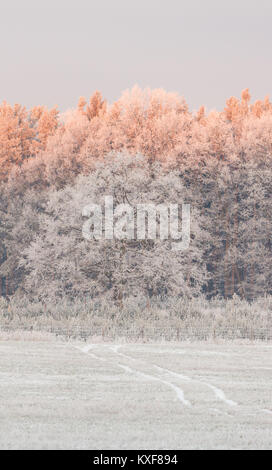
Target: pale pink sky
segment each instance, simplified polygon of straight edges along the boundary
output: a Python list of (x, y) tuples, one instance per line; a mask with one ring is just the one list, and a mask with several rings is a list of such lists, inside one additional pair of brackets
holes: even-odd
[(0, 8), (0, 36), (1, 52), (0, 101), (19, 102), (29, 107), (36, 104), (59, 105), (61, 110), (75, 106), (80, 95), (89, 96), (98, 88), (110, 102), (118, 98), (123, 90), (131, 87), (136, 83), (143, 87), (162, 87), (169, 91), (176, 91), (185, 97), (192, 110), (203, 104), (209, 108), (222, 108), (227, 97), (240, 94), (242, 88), (249, 87), (254, 98), (262, 98), (267, 94), (272, 95), (272, 62), (271, 58), (272, 30), (272, 0), (134, 0), (2, 0)]

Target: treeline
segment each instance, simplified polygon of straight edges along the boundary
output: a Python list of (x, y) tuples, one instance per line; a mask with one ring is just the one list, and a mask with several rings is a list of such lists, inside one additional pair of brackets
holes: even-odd
[[(11, 106), (4, 102), (0, 107), (0, 175), (1, 179), (0, 222), (0, 288), (4, 296), (27, 294), (31, 298), (39, 299), (84, 296), (112, 298), (120, 302), (130, 294), (148, 297), (185, 295), (196, 296), (204, 292), (208, 298), (217, 295), (229, 297), (235, 293), (246, 299), (250, 299), (272, 293), (271, 215), (272, 105), (268, 98), (251, 104), (248, 90), (243, 90), (241, 99), (229, 98), (223, 111), (206, 113), (202, 106), (197, 113), (191, 113), (183, 99), (177, 95), (160, 90), (142, 90), (136, 87), (109, 106), (98, 91), (88, 101), (81, 97), (77, 108), (60, 115), (55, 107), (52, 111), (39, 106), (29, 111), (18, 105)], [(103, 197), (112, 193), (116, 204), (129, 201), (133, 205), (142, 202), (191, 204), (192, 214), (191, 242), (188, 250), (183, 253), (173, 252), (168, 242), (146, 240), (141, 242), (121, 241), (88, 242), (82, 238), (82, 208), (89, 202), (102, 202)]]

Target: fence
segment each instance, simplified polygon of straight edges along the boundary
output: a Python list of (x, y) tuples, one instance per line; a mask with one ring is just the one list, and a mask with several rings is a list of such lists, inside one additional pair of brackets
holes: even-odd
[(56, 326), (47, 326), (36, 328), (32, 326), (23, 326), (19, 324), (10, 326), (6, 324), (2, 326), (0, 325), (0, 331), (8, 332), (23, 331), (33, 332), (36, 331), (48, 333), (68, 339), (78, 339), (86, 341), (94, 337), (101, 337), (103, 340), (108, 341), (124, 338), (128, 341), (153, 340), (180, 341), (193, 340), (206, 341), (212, 339), (220, 338), (228, 340), (242, 339), (268, 341), (272, 341), (272, 326), (260, 328), (247, 327), (239, 328), (227, 327), (222, 328), (213, 326), (200, 328), (176, 328), (167, 326), (163, 327), (135, 327), (121, 328), (109, 327), (105, 328), (85, 327), (78, 325), (68, 328)]

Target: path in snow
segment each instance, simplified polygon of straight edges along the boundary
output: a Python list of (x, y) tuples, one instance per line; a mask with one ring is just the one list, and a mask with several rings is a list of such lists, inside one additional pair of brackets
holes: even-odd
[(223, 390), (206, 381), (195, 379), (176, 372), (165, 369), (155, 365), (155, 367), (163, 372), (166, 372), (171, 375), (181, 379), (182, 380), (198, 383), (206, 386), (212, 390), (217, 398), (221, 400), (226, 404), (230, 406), (236, 406), (237, 404), (235, 401), (227, 399)]
[[(134, 370), (127, 366), (118, 363), (117, 366), (124, 370), (128, 373), (135, 375), (141, 376), (148, 379), (160, 382), (174, 390), (179, 400), (186, 406), (191, 406), (191, 403), (185, 399), (183, 390), (170, 382), (170, 381), (163, 380), (155, 376), (150, 375), (137, 370)], [(106, 362), (111, 362), (106, 359), (96, 355), (92, 352), (90, 353), (94, 346), (95, 345), (88, 345), (81, 348), (79, 347), (75, 347), (80, 351), (89, 355), (96, 359)], [(119, 346), (115, 345), (110, 347), (111, 350), (122, 357), (124, 357), (131, 360), (132, 358), (123, 354), (118, 352)]]
[[(217, 398), (221, 400), (226, 404), (230, 406), (236, 406), (237, 404), (235, 401), (227, 399), (223, 390), (219, 388), (208, 382), (202, 380), (194, 379), (190, 377), (184, 375), (158, 366), (153, 364), (150, 364), (158, 370), (164, 373), (166, 373), (184, 381), (188, 381), (192, 382), (199, 383), (206, 386), (212, 390)], [(111, 350), (117, 354), (125, 358), (135, 361), (136, 359), (126, 354), (121, 353), (119, 350), (121, 346), (117, 345), (113, 346), (115, 347), (110, 347)], [(147, 364), (147, 361), (140, 360), (143, 362)]]
[[(168, 369), (160, 367), (154, 364), (150, 364), (151, 365), (161, 372), (166, 373), (184, 381), (197, 383), (205, 386), (211, 389), (214, 393), (216, 397), (230, 407), (235, 407), (239, 404), (233, 400), (227, 398), (224, 391), (210, 383), (202, 379), (198, 379), (192, 378), (186, 375), (172, 371)], [(121, 345), (115, 345), (110, 347), (111, 350), (117, 354), (127, 359), (135, 361), (139, 361), (148, 365), (147, 361), (140, 359), (136, 359), (124, 353), (120, 352)], [(272, 411), (265, 409), (257, 409), (257, 411), (272, 415)], [(178, 354), (185, 352), (177, 351)], [(271, 368), (263, 367), (263, 369), (269, 369)], [(214, 411), (217, 411), (217, 408), (213, 408)], [(209, 351), (205, 351), (206, 354)], [(255, 367), (251, 369), (256, 369)], [(233, 416), (228, 414), (227, 414), (229, 416)]]
[(127, 372), (132, 374), (135, 375), (141, 376), (150, 380), (158, 381), (159, 382), (171, 388), (175, 391), (178, 398), (185, 406), (191, 406), (191, 403), (186, 399), (185, 399), (183, 390), (179, 387), (176, 386), (170, 382), (165, 380), (163, 380), (155, 376), (141, 372), (137, 370), (134, 370), (129, 367), (124, 365), (118, 364), (119, 368), (120, 367)]
[[(148, 362), (148, 361), (141, 359), (137, 359), (120, 351), (121, 345), (112, 345), (106, 347), (117, 355), (129, 361), (139, 362), (146, 366), (151, 366), (161, 373), (171, 376), (183, 381), (198, 384), (205, 386), (213, 391), (216, 398), (221, 401), (226, 405), (232, 407), (238, 406), (238, 403), (226, 397), (225, 392), (220, 388), (201, 378), (193, 378), (183, 374), (179, 373), (173, 371)], [(184, 391), (178, 386), (174, 384), (169, 380), (164, 379), (156, 375), (148, 374), (132, 368), (126, 365), (113, 362), (106, 358), (99, 356), (93, 352), (93, 349), (99, 345), (92, 344), (81, 347), (75, 346), (79, 351), (85, 353), (98, 360), (116, 365), (123, 370), (132, 375), (146, 378), (150, 380), (159, 382), (174, 390), (178, 398), (182, 404), (188, 407), (192, 407), (192, 403), (184, 397)], [(221, 410), (220, 412), (217, 408), (209, 408), (210, 410), (221, 414), (225, 414), (232, 418), (233, 416)], [(268, 409), (260, 409), (260, 408), (255, 411), (272, 415), (272, 411)], [(175, 353), (182, 354), (186, 352), (182, 350)], [(210, 351), (205, 351), (205, 353), (210, 353)], [(265, 367), (264, 367), (264, 369), (270, 369)], [(175, 352), (172, 351), (173, 355)]]

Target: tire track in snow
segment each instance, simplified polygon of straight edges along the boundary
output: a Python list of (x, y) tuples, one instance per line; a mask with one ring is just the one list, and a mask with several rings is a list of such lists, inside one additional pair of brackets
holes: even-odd
[(207, 382), (200, 380), (199, 383), (201, 383), (205, 385), (211, 389), (214, 393), (217, 398), (221, 400), (226, 404), (230, 406), (237, 406), (238, 404), (238, 403), (232, 400), (226, 398), (224, 391)]
[[(230, 406), (236, 406), (239, 404), (232, 400), (227, 399), (225, 395), (224, 391), (206, 381), (195, 379), (183, 374), (177, 373), (173, 371), (166, 369), (160, 367), (154, 364), (149, 364), (151, 365), (159, 370), (167, 373), (178, 378), (188, 382), (193, 382), (202, 384), (213, 390), (217, 398), (221, 400)], [(144, 376), (150, 379), (159, 381), (172, 388), (176, 393), (179, 399), (183, 402), (183, 401), (187, 402), (187, 406), (192, 406), (189, 400), (185, 400), (183, 391), (181, 389), (170, 382), (148, 374), (145, 374), (139, 371), (133, 371), (130, 367), (123, 365), (119, 364), (117, 365), (127, 372)], [(125, 359), (135, 361), (139, 361), (145, 364), (148, 362), (141, 359), (136, 359), (130, 356), (119, 351), (122, 346), (120, 345), (114, 345), (109, 348), (114, 352)], [(87, 345), (82, 348), (76, 346), (72, 346), (74, 347), (82, 352), (92, 356), (92, 357), (101, 361), (108, 362), (107, 359), (101, 357), (89, 352), (89, 351), (95, 347), (95, 345)], [(259, 409), (255, 411), (272, 415), (272, 411), (267, 409)], [(218, 410), (214, 408), (214, 412)]]
[[(136, 361), (137, 363), (137, 359), (134, 358), (119, 351), (119, 349), (122, 347), (119, 345), (113, 345), (115, 346), (110, 346), (110, 350), (111, 350), (116, 354), (117, 354), (122, 357), (129, 360)], [(141, 362), (145, 362), (147, 361), (143, 361)]]
[(179, 373), (177, 373), (168, 369), (165, 369), (155, 365), (156, 368), (160, 370), (181, 379), (184, 380), (197, 383), (202, 384), (213, 390), (216, 397), (224, 402), (230, 406), (237, 406), (237, 404), (235, 401), (227, 399), (223, 390), (215, 386), (210, 383), (205, 381), (192, 378)]
[(230, 406), (235, 406), (239, 405), (235, 401), (228, 399), (227, 398), (223, 390), (206, 381), (195, 379), (175, 372), (167, 369), (162, 368), (158, 366), (154, 365), (157, 369), (163, 371), (161, 372), (166, 372), (173, 376), (174, 376), (183, 380), (198, 383), (206, 386), (212, 390), (217, 398), (224, 402), (226, 404)]
[[(179, 373), (174, 372), (156, 365), (152, 364), (156, 369), (164, 373), (166, 372), (166, 373), (184, 381), (191, 382), (199, 383), (204, 385), (211, 389), (214, 392), (215, 396), (229, 406), (237, 406), (236, 402), (227, 398), (223, 390), (206, 381), (195, 379), (192, 378)], [(119, 350), (121, 346), (117, 345), (115, 346), (110, 348), (114, 352), (121, 356), (131, 360), (136, 360), (132, 357), (127, 355), (120, 352)], [(141, 361), (145, 363), (147, 362), (145, 361)]]
[(73, 345), (74, 348), (87, 355), (104, 362), (108, 362), (107, 361), (106, 359), (96, 355), (95, 353), (91, 352), (90, 352), (94, 347), (93, 343), (92, 345), (87, 345), (83, 347), (81, 347)]
[[(217, 398), (222, 401), (229, 406), (234, 407), (238, 406), (238, 403), (234, 401), (227, 398), (223, 390), (206, 381), (195, 379), (183, 374), (177, 373), (173, 371), (160, 367), (154, 364), (152, 364), (156, 369), (162, 372), (166, 372), (173, 376), (188, 382), (193, 382), (201, 384), (206, 386), (212, 390)], [(114, 351), (120, 355), (127, 358), (135, 361), (136, 359), (132, 357), (119, 352), (121, 346), (117, 344)], [(267, 409), (257, 409), (256, 411), (272, 415), (272, 411)], [(147, 362), (143, 360), (139, 360), (145, 363)], [(214, 412), (218, 410), (214, 408)], [(231, 414), (227, 416), (233, 417)], [(264, 369), (268, 369), (265, 366)]]
[(189, 407), (192, 406), (189, 400), (185, 399), (183, 390), (179, 387), (176, 386), (170, 382), (159, 378), (155, 376), (141, 372), (140, 371), (131, 369), (129, 366), (118, 364), (118, 366), (127, 372), (136, 375), (146, 378), (150, 380), (157, 381), (169, 387), (173, 390), (174, 390), (178, 398), (182, 403), (184, 405)]
[[(201, 380), (193, 379), (195, 381), (199, 383), (204, 384), (213, 390), (217, 397), (222, 400), (227, 404), (230, 406), (239, 406), (237, 402), (227, 399), (223, 391), (223, 390), (220, 389), (216, 387), (209, 383), (205, 382)], [(250, 416), (256, 416), (256, 413), (260, 412), (262, 413), (271, 414), (272, 416), (272, 411), (267, 409), (261, 409), (257, 408), (255, 412), (255, 414), (248, 413), (247, 415)]]
[[(191, 406), (191, 403), (185, 399), (183, 390), (179, 387), (176, 386), (170, 382), (148, 374), (135, 370), (135, 371), (129, 367), (118, 363), (117, 365), (128, 373), (141, 376), (152, 380), (160, 382), (174, 390), (179, 400), (186, 406)], [(83, 347), (73, 346), (82, 352), (91, 356), (96, 359), (106, 362), (111, 362), (106, 359), (96, 355), (93, 352), (89, 353), (94, 347), (94, 345), (87, 345)], [(118, 352), (120, 345), (110, 346), (110, 349), (117, 354), (127, 359), (135, 359)]]
[[(122, 364), (118, 364), (120, 368), (121, 367), (128, 372), (136, 374), (149, 379), (158, 381), (166, 385), (174, 390), (179, 400), (186, 406), (192, 406), (189, 400), (185, 399), (183, 390), (179, 387), (173, 384), (169, 381), (164, 380), (152, 375), (141, 372), (137, 370), (133, 371), (130, 367), (121, 365)], [(119, 345), (113, 345), (115, 346), (110, 346), (110, 350), (111, 350), (116, 354), (126, 359), (131, 361), (132, 360), (137, 362), (137, 359), (134, 358), (119, 351), (119, 350), (121, 346)], [(145, 363), (147, 362), (145, 361), (141, 361)]]

